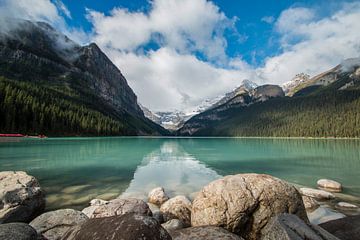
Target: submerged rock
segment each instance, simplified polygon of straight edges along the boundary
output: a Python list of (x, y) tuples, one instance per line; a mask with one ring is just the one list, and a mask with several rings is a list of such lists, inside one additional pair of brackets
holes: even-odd
[(170, 198), (166, 195), (166, 194), (163, 188), (162, 187), (158, 187), (156, 188), (151, 190), (148, 195), (148, 202), (160, 206)]
[(338, 238), (321, 228), (315, 225), (307, 224), (295, 215), (289, 214), (281, 214), (271, 219), (271, 220), (267, 225), (261, 232), (261, 240), (322, 240), (339, 240)]
[(181, 229), (185, 227), (184, 223), (181, 220), (177, 219), (172, 219), (168, 221), (167, 222), (162, 224), (163, 225), (161, 226), (169, 232), (173, 232), (173, 231)]
[(314, 199), (311, 197), (306, 196), (302, 196), (302, 199), (306, 210), (310, 211), (314, 210), (319, 207), (319, 203)]
[(86, 208), (81, 211), (86, 214), (89, 218), (99, 218), (113, 216), (118, 215), (122, 215), (128, 213), (135, 213), (147, 215), (151, 216), (151, 210), (150, 210), (148, 205), (143, 201), (138, 199), (133, 198), (130, 198), (126, 199), (114, 199), (104, 204), (98, 205), (94, 205)]
[(272, 217), (282, 213), (290, 213), (298, 215), (302, 219), (307, 221), (307, 217), (301, 196), (295, 188), (284, 181), (268, 175), (258, 174), (240, 174), (228, 176), (212, 182), (203, 188), (193, 201), (191, 220), (192, 226), (206, 226), (208, 225), (224, 227), (231, 232), (238, 234), (246, 239), (258, 239), (261, 230), (268, 222)]
[(333, 180), (325, 179), (321, 179), (317, 181), (317, 184), (320, 189), (323, 189), (327, 191), (334, 192), (341, 192), (342, 190), (342, 185), (340, 183)]
[(198, 227), (192, 227), (179, 230), (175, 231), (171, 233), (173, 240), (202, 240), (206, 239), (207, 240), (240, 240), (244, 239), (222, 228), (213, 226), (200, 226)]
[(89, 204), (91, 205), (89, 206), (96, 206), (103, 205), (108, 203), (110, 202), (105, 200), (99, 199), (92, 199)]
[(320, 226), (337, 237), (342, 240), (359, 240), (360, 238), (360, 215), (356, 215), (358, 216), (351, 216), (340, 219), (335, 220), (320, 224)]
[(310, 222), (314, 224), (318, 224), (333, 220), (346, 217), (345, 216), (345, 215), (334, 210), (326, 206), (320, 206), (320, 207), (313, 211), (307, 213), (309, 218)]
[(182, 221), (185, 225), (186, 226), (190, 226), (191, 222), (191, 203), (189, 199), (184, 196), (177, 196), (173, 198), (172, 198), (167, 201), (160, 207), (160, 211), (163, 213), (164, 221), (168, 221), (172, 219), (178, 219)]
[(160, 223), (151, 217), (132, 213), (128, 213), (123, 215), (103, 218), (97, 218), (91, 219), (80, 225), (74, 227), (67, 232), (62, 239), (65, 240), (105, 240), (132, 240), (136, 239), (157, 240), (171, 240), (171, 237), (164, 228), (161, 227)]
[(26, 222), (30, 221), (44, 210), (45, 206), (45, 196), (37, 180), (33, 177), (28, 175), (24, 172), (20, 171), (7, 171), (3, 172), (0, 172), (0, 223), (19, 222)]
[(30, 224), (36, 230), (39, 235), (44, 237), (49, 240), (55, 240), (60, 239), (71, 227), (84, 222), (89, 219), (86, 215), (79, 211), (71, 209), (61, 209), (63, 210), (58, 210), (45, 213), (39, 216), (33, 220)]
[(38, 235), (37, 234), (36, 230), (29, 225), (24, 223), (8, 223), (6, 224), (0, 224), (0, 240), (37, 240)]
[(300, 188), (299, 190), (302, 195), (314, 198), (320, 200), (327, 200), (334, 199), (335, 197), (335, 195), (329, 192), (322, 190), (315, 189), (309, 188)]
[(346, 210), (357, 210), (359, 207), (356, 205), (350, 203), (344, 202), (340, 202), (336, 204), (335, 207), (339, 209)]

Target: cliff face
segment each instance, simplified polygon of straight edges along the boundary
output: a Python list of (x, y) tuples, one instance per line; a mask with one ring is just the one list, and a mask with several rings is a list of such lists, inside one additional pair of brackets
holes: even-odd
[(125, 78), (120, 71), (100, 49), (95, 43), (85, 46), (81, 46), (56, 30), (46, 23), (40, 22), (21, 21), (17, 20), (16, 26), (12, 30), (0, 32), (0, 75), (6, 78), (28, 83), (54, 90), (68, 97), (76, 99), (76, 103), (81, 102), (86, 107), (100, 112), (121, 122), (128, 121), (124, 124), (132, 128), (131, 134), (158, 134), (166, 132), (166, 131), (146, 118), (138, 104), (136, 95), (129, 86)]

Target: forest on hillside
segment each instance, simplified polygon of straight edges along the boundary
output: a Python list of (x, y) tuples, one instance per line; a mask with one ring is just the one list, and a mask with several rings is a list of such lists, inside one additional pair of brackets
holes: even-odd
[(275, 98), (265, 102), (254, 104), (248, 107), (235, 108), (222, 112), (219, 116), (224, 120), (218, 121), (209, 121), (205, 123), (206, 127), (200, 130), (193, 135), (198, 136), (256, 136), (279, 137), (360, 137), (360, 90), (345, 90), (343, 91), (325, 91), (321, 93), (312, 95), (295, 97)]
[[(0, 77), (0, 133), (7, 133), (42, 134), (53, 136), (79, 135), (83, 136), (122, 135), (138, 135), (133, 126), (142, 124), (125, 113), (121, 114), (108, 111), (106, 109), (106, 103), (102, 103), (100, 99), (94, 98), (85, 100), (75, 96), (71, 96), (60, 91), (43, 85), (38, 85), (28, 82), (23, 82)], [(147, 129), (143, 125), (144, 133)]]

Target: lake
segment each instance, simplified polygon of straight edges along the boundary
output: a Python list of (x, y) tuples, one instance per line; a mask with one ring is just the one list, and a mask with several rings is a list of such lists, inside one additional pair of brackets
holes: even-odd
[(0, 170), (22, 170), (36, 177), (47, 194), (47, 209), (53, 209), (67, 207), (81, 209), (93, 198), (111, 199), (120, 195), (146, 197), (148, 191), (157, 186), (163, 186), (170, 196), (181, 194), (191, 197), (206, 184), (225, 175), (240, 173), (266, 173), (299, 185), (316, 187), (316, 181), (321, 178), (328, 178), (336, 180), (342, 183), (344, 187), (344, 193), (360, 197), (360, 140), (328, 139), (282, 139), (260, 138), (177, 138), (105, 137), (103, 138), (59, 138), (37, 139), (0, 139)]

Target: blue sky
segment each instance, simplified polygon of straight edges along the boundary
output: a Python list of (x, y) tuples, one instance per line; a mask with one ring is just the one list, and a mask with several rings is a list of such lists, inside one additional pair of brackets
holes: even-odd
[[(279, 36), (273, 29), (273, 23), (278, 18), (282, 11), (291, 7), (302, 7), (317, 8), (319, 17), (331, 14), (341, 4), (347, 1), (331, 0), (301, 0), (297, 1), (287, 0), (254, 0), (250, 1), (242, 0), (213, 0), (212, 2), (218, 6), (229, 18), (237, 18), (235, 26), (237, 32), (231, 31), (225, 32), (227, 43), (226, 54), (231, 57), (240, 56), (245, 60), (250, 63), (257, 66), (263, 64), (266, 57), (270, 57), (278, 54), (281, 50), (279, 46)], [(69, 0), (63, 0), (63, 2), (71, 13), (72, 18), (65, 18), (68, 25), (81, 28), (86, 32), (91, 32), (93, 27), (86, 17), (87, 13), (87, 9), (95, 10), (107, 14), (114, 8), (125, 8), (132, 12), (135, 11), (149, 12), (151, 8), (151, 3), (147, 0), (109, 0), (105, 1), (89, 0), (81, 0), (77, 1)], [(155, 44), (149, 44), (145, 47), (155, 49), (159, 47)], [(197, 54), (197, 58), (202, 58), (201, 54)]]
[(283, 0), (155, 0), (108, 0), (104, 1), (94, 0), (0, 0), (0, 18), (10, 16), (39, 21), (46, 21), (77, 42), (84, 44), (95, 42), (121, 71), (136, 94), (140, 103), (154, 111), (167, 111), (180, 110), (188, 112), (195, 110), (207, 100), (218, 97), (240, 85), (246, 78), (259, 84), (276, 84), (281, 85), (290, 80), (298, 73), (305, 73), (314, 76), (335, 66), (347, 58), (360, 57), (360, 2), (349, 0), (301, 0), (297, 1)]

